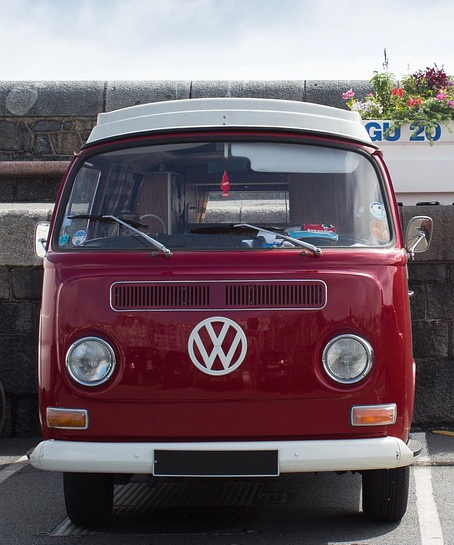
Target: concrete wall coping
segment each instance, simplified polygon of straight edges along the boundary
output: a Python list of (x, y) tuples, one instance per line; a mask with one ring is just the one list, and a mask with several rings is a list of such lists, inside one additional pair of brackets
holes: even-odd
[(370, 82), (362, 80), (293, 80), (259, 81), (248, 80), (192, 81), (181, 80), (179, 81), (68, 81), (6, 81), (0, 82), (0, 117), (55, 117), (62, 116), (83, 118), (95, 116), (99, 113), (110, 111), (129, 106), (151, 102), (195, 98), (224, 97), (256, 97), (305, 101), (345, 108), (345, 102), (342, 97), (342, 93), (353, 87), (357, 97), (365, 96), (371, 89)]

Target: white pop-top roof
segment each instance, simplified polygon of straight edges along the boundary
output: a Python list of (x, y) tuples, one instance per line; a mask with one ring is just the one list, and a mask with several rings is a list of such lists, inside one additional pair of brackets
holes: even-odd
[(361, 123), (359, 113), (311, 103), (283, 100), (247, 98), (203, 98), (158, 102), (130, 107), (98, 115), (98, 122), (92, 131), (87, 141), (88, 144), (107, 139), (128, 135), (160, 131), (196, 128), (273, 128), (299, 130), (316, 133), (330, 134), (370, 144), (370, 137)]

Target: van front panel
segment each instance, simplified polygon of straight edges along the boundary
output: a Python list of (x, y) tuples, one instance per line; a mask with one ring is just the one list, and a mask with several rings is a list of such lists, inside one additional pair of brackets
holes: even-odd
[[(413, 406), (414, 363), (412, 358), (405, 257), (396, 223), (397, 214), (380, 157), (372, 157), (366, 148), (308, 137), (237, 133), (222, 137), (210, 135), (162, 140), (144, 138), (86, 151), (75, 161), (62, 194), (63, 201), (53, 225), (50, 250), (45, 261), (45, 287), (56, 296), (45, 301), (41, 318), (41, 415), (51, 406), (86, 410), (89, 425), (78, 430), (48, 427), (43, 416), (46, 437), (88, 440), (198, 440), (394, 436), (407, 439)], [(353, 407), (396, 404), (396, 417), (389, 425), (365, 426), (352, 425)]]

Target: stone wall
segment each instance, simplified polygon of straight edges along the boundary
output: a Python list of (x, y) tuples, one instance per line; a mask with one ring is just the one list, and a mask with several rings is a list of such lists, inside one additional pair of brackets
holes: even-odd
[(409, 285), (414, 294), (411, 298), (414, 357), (417, 363), (417, 388), (414, 424), (421, 426), (454, 426), (454, 264), (454, 248), (450, 241), (450, 234), (454, 225), (454, 206), (418, 206), (402, 208), (404, 226), (413, 215), (430, 215), (434, 222), (434, 237), (430, 248), (425, 254), (417, 254), (415, 260), (409, 264)]
[[(0, 82), (0, 324), (0, 378), (7, 397), (7, 416), (3, 436), (27, 436), (40, 435), (37, 411), (37, 337), (42, 275), (41, 263), (33, 254), (34, 227), (38, 221), (49, 219), (62, 174), (72, 156), (82, 145), (95, 122), (98, 113), (137, 104), (161, 100), (224, 96), (257, 97), (300, 100), (344, 108), (342, 92), (354, 86), (357, 96), (365, 95), (370, 89), (367, 81), (318, 81), (250, 82), (245, 81), (195, 82), (178, 81), (170, 82)], [(416, 293), (412, 299), (414, 347), (418, 370), (415, 426), (454, 426), (454, 380), (452, 370), (454, 359), (453, 307), (454, 291), (451, 278), (454, 274), (454, 255), (449, 243), (450, 226), (454, 226), (453, 207), (402, 208), (404, 225), (412, 214), (431, 214), (436, 222), (433, 246), (426, 254), (419, 255), (409, 267), (411, 288)]]
[(36, 222), (50, 218), (52, 205), (37, 205), (33, 207), (25, 204), (0, 204), (0, 246), (1, 252), (0, 263), (0, 380), (5, 390), (7, 410), (7, 416), (3, 432), (4, 436), (28, 436), (39, 435), (37, 412), (37, 343), (39, 312), (41, 296), (42, 272), (41, 264), (34, 255), (33, 246), (33, 235)]

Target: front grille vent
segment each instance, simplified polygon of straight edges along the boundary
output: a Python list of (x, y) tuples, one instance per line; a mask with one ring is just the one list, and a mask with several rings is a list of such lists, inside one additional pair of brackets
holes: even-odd
[(301, 282), (297, 283), (290, 282), (286, 283), (251, 283), (226, 285), (226, 307), (265, 307), (320, 308), (324, 306), (325, 302), (325, 293), (324, 284), (320, 282)]
[(176, 309), (184, 307), (189, 308), (210, 308), (210, 286), (202, 284), (175, 284), (167, 283), (161, 284), (145, 283), (117, 284), (112, 287), (112, 307), (117, 310), (138, 309), (165, 309), (174, 308)]
[(121, 282), (111, 285), (111, 305), (113, 309), (118, 311), (137, 310), (163, 310), (172, 309), (176, 310), (231, 309), (309, 309), (321, 309), (326, 305), (327, 295), (326, 286), (324, 282), (316, 280), (294, 281), (258, 281), (206, 282), (202, 283), (156, 282)]

